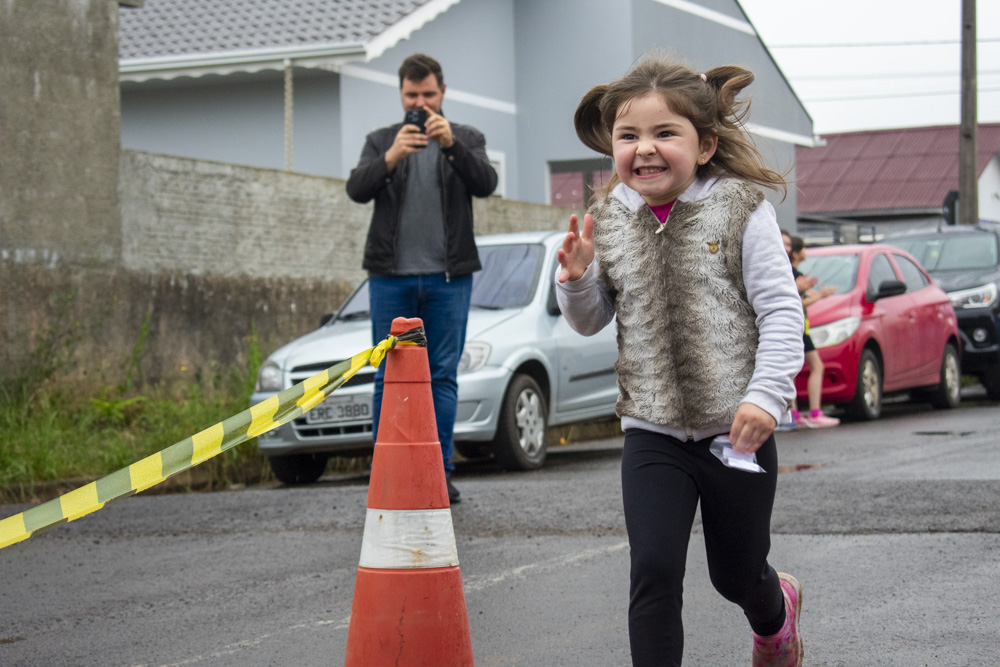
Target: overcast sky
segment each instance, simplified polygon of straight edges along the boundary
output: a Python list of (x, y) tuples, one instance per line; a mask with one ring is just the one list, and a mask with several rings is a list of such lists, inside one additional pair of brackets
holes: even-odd
[[(738, 0), (813, 119), (816, 134), (903, 127), (955, 124), (960, 123), (961, 0)], [(977, 0), (978, 122), (1000, 122), (1000, 0)]]

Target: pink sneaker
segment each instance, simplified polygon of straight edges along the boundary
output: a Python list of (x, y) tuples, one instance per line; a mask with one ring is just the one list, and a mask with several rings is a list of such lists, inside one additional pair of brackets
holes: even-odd
[(775, 635), (762, 637), (753, 632), (753, 646), (752, 663), (753, 667), (801, 667), (804, 653), (802, 638), (798, 628), (802, 602), (802, 588), (798, 581), (791, 575), (779, 572), (778, 576), (784, 599), (786, 618), (782, 629)]
[(840, 423), (839, 419), (826, 416), (822, 412), (818, 412), (815, 414), (811, 413), (802, 419), (802, 423), (809, 428), (824, 428), (836, 426)]

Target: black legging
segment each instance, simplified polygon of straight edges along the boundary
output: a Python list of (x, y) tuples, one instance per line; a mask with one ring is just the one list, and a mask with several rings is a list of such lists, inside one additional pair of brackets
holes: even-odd
[(777, 633), (784, 623), (784, 603), (776, 572), (767, 563), (770, 541), (770, 520), (777, 478), (777, 455), (773, 435), (757, 452), (757, 460), (767, 473), (750, 473), (725, 467), (709, 450), (711, 439), (687, 442), (641, 429), (630, 429), (625, 433), (622, 469), (624, 509), (631, 554), (629, 632), (633, 666), (680, 665), (683, 652), (682, 591), (688, 545), (696, 507), (700, 503), (709, 574), (714, 587), (725, 598), (741, 606), (756, 634), (765, 636)]

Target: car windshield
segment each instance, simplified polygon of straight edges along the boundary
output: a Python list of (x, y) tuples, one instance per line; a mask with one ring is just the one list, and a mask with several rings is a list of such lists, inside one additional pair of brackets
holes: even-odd
[(473, 286), (471, 300), (472, 307), (494, 309), (520, 307), (526, 305), (531, 299), (538, 281), (544, 255), (544, 247), (538, 244), (511, 244), (478, 247), (483, 269), (473, 274)]
[(368, 281), (365, 280), (343, 306), (337, 314), (336, 320), (344, 321), (369, 319), (369, 298)]
[[(478, 248), (480, 258), (483, 268), (473, 274), (473, 285), (470, 305), (475, 308), (496, 309), (519, 307), (526, 305), (531, 299), (540, 276), (544, 255), (544, 247), (539, 244), (520, 243), (503, 245), (485, 245)], [(339, 311), (336, 319), (342, 321), (369, 318), (369, 302), (368, 281), (366, 280), (347, 301)]]
[(972, 233), (953, 236), (937, 235), (930, 237), (904, 238), (887, 240), (885, 242), (908, 252), (929, 272), (939, 271), (989, 268), (997, 265), (998, 259), (997, 243), (993, 234), (987, 233)]
[(859, 258), (858, 252), (847, 254), (836, 254), (807, 256), (799, 265), (799, 270), (803, 273), (817, 278), (817, 286), (835, 286), (837, 294), (844, 294), (854, 289), (857, 277)]

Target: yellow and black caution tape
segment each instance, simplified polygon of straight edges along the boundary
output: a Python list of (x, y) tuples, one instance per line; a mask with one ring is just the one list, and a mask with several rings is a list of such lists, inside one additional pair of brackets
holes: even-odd
[(366, 365), (378, 367), (387, 352), (397, 344), (426, 345), (423, 328), (419, 327), (403, 333), (399, 337), (389, 336), (377, 345), (312, 376), (304, 381), (269, 398), (236, 415), (122, 469), (52, 500), (0, 521), (0, 549), (28, 538), (39, 531), (82, 517), (99, 509), (109, 502), (138, 493), (246, 441), (287, 423), (312, 409)]

